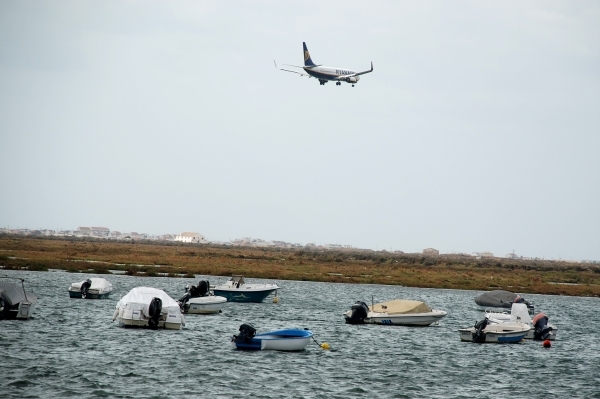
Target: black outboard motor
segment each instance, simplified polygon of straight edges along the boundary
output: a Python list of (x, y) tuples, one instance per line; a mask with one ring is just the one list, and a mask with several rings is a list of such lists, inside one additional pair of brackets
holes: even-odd
[(250, 344), (254, 336), (255, 336), (256, 330), (252, 325), (248, 324), (244, 323), (246, 324), (242, 324), (239, 328), (240, 333), (238, 335), (234, 335), (232, 340), (236, 342), (237, 343), (241, 343)]
[(155, 329), (158, 327), (159, 319), (161, 314), (162, 308), (162, 301), (159, 297), (154, 297), (151, 302), (149, 306), (149, 316), (150, 318), (148, 322), (149, 326), (153, 329)]
[(548, 321), (548, 317), (543, 313), (539, 313), (539, 314), (535, 316), (532, 322), (534, 326), (534, 340), (545, 340), (549, 337), (551, 332), (553, 329), (547, 325)]
[(346, 318), (346, 324), (363, 324), (364, 320), (367, 316), (369, 311), (368, 305), (361, 301), (357, 301), (351, 308), (352, 312), (350, 318)]
[(485, 338), (486, 336), (484, 332), (483, 331), (488, 324), (488, 320), (489, 319), (485, 318), (484, 319), (476, 323), (474, 327), (475, 327), (475, 333), (473, 337), (473, 342), (481, 343), (485, 342)]
[(184, 312), (184, 309), (186, 304), (191, 297), (191, 295), (189, 291), (182, 296), (182, 297), (178, 299), (178, 303), (182, 312)]
[(202, 297), (208, 294), (210, 285), (209, 286), (209, 282), (206, 280), (205, 282), (204, 280), (199, 282), (197, 287), (198, 291), (198, 296)]
[(84, 299), (87, 297), (88, 291), (91, 286), (91, 281), (92, 280), (88, 279), (84, 282), (83, 282), (80, 288), (81, 298), (85, 298)]

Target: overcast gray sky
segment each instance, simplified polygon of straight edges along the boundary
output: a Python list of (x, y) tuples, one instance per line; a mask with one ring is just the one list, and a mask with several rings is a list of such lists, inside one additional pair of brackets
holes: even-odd
[[(383, 1), (177, 1), (0, 1), (0, 227), (74, 229), (80, 226), (103, 226), (115, 230), (158, 234), (197, 231), (213, 241), (249, 237), (304, 243), (338, 243), (356, 247), (416, 252), (431, 246), (443, 252), (490, 252), (502, 256), (514, 250), (519, 255), (551, 258), (600, 260), (600, 1), (409, 2)], [(273, 63), (302, 64), (302, 41), (306, 41), (315, 63), (361, 71), (375, 66), (356, 86), (327, 84), (275, 69)]]

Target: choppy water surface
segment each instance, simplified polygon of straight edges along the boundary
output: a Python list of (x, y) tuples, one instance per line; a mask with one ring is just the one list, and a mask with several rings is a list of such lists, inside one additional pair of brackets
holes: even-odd
[[(394, 286), (341, 284), (247, 279), (251, 282), (275, 282), (281, 287), (279, 304), (273, 304), (270, 297), (262, 304), (228, 303), (220, 315), (186, 315), (186, 327), (179, 331), (120, 328), (111, 318), (119, 298), (136, 286), (150, 286), (163, 289), (176, 300), (183, 292), (184, 286), (202, 279), (155, 278), (114, 275), (102, 276), (110, 280), (115, 289), (109, 300), (70, 299), (67, 290), (70, 283), (95, 276), (60, 272), (26, 272), (2, 271), (1, 274), (26, 278), (26, 288), (37, 294), (39, 301), (33, 318), (27, 321), (0, 321), (0, 398), (110, 397), (115, 398), (191, 398), (210, 397), (233, 398), (338, 398), (361, 397), (396, 398), (600, 398), (600, 320), (597, 298), (526, 295), (560, 330), (551, 349), (544, 349), (540, 342), (527, 341), (521, 344), (474, 344), (460, 342), (457, 328), (469, 326), (482, 317), (482, 312), (473, 301), (478, 292), (468, 291), (406, 288)], [(372, 294), (377, 302), (399, 298), (420, 300), (450, 313), (438, 326), (423, 328), (366, 325), (354, 326), (344, 324), (342, 315), (356, 299), (370, 302)], [(246, 321), (252, 323), (259, 332), (288, 327), (310, 328), (318, 342), (329, 342), (331, 350), (324, 350), (312, 342), (304, 352), (244, 352), (233, 349), (230, 339)], [(226, 281), (227, 277), (206, 277), (213, 284)]]

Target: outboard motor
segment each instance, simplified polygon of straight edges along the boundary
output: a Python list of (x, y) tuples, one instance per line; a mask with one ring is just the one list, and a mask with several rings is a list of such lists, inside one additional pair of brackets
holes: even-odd
[(87, 297), (88, 291), (91, 286), (91, 281), (92, 280), (88, 279), (84, 282), (83, 282), (80, 288), (81, 298), (85, 298), (84, 299)]
[(473, 337), (473, 342), (481, 343), (485, 342), (485, 338), (486, 336), (484, 332), (483, 331), (487, 326), (489, 322), (488, 318), (484, 318), (484, 319), (476, 323), (474, 327), (475, 327), (475, 333)]
[(363, 324), (364, 320), (367, 316), (369, 311), (368, 305), (361, 301), (357, 301), (351, 308), (352, 312), (350, 318), (346, 318), (346, 324)]
[(238, 335), (234, 335), (232, 341), (235, 341), (237, 343), (241, 343), (250, 344), (254, 336), (255, 336), (256, 330), (252, 325), (248, 324), (244, 323), (246, 324), (242, 324), (239, 328), (240, 333)]
[(191, 295), (189, 291), (182, 296), (182, 297), (178, 299), (178, 303), (182, 312), (183, 312), (186, 304), (191, 297)]
[(198, 296), (202, 297), (208, 294), (210, 285), (208, 281), (203, 281), (205, 280), (201, 281), (200, 281), (198, 285)]
[(154, 297), (151, 302), (149, 306), (149, 319), (148, 323), (151, 328), (155, 330), (158, 326), (159, 320), (161, 314), (162, 308), (162, 301), (159, 297)]
[(534, 326), (534, 340), (547, 340), (550, 335), (552, 328), (547, 325), (548, 321), (548, 317), (543, 313), (538, 313), (540, 314), (536, 315), (532, 321), (532, 323)]

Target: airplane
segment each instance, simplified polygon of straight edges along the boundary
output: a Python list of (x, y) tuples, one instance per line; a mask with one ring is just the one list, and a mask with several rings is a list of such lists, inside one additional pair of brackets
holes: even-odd
[(313, 77), (318, 78), (320, 85), (324, 85), (329, 81), (335, 81), (337, 86), (341, 86), (342, 82), (352, 83), (352, 87), (360, 80), (359, 76), (373, 71), (373, 64), (371, 61), (371, 69), (361, 72), (356, 72), (348, 69), (327, 67), (320, 65), (316, 65), (311, 58), (305, 42), (303, 42), (304, 58), (304, 66), (305, 67), (285, 64), (284, 65), (303, 69), (306, 73), (291, 70), (278, 67), (275, 61), (274, 62), (277, 69), (298, 74), (302, 76)]

